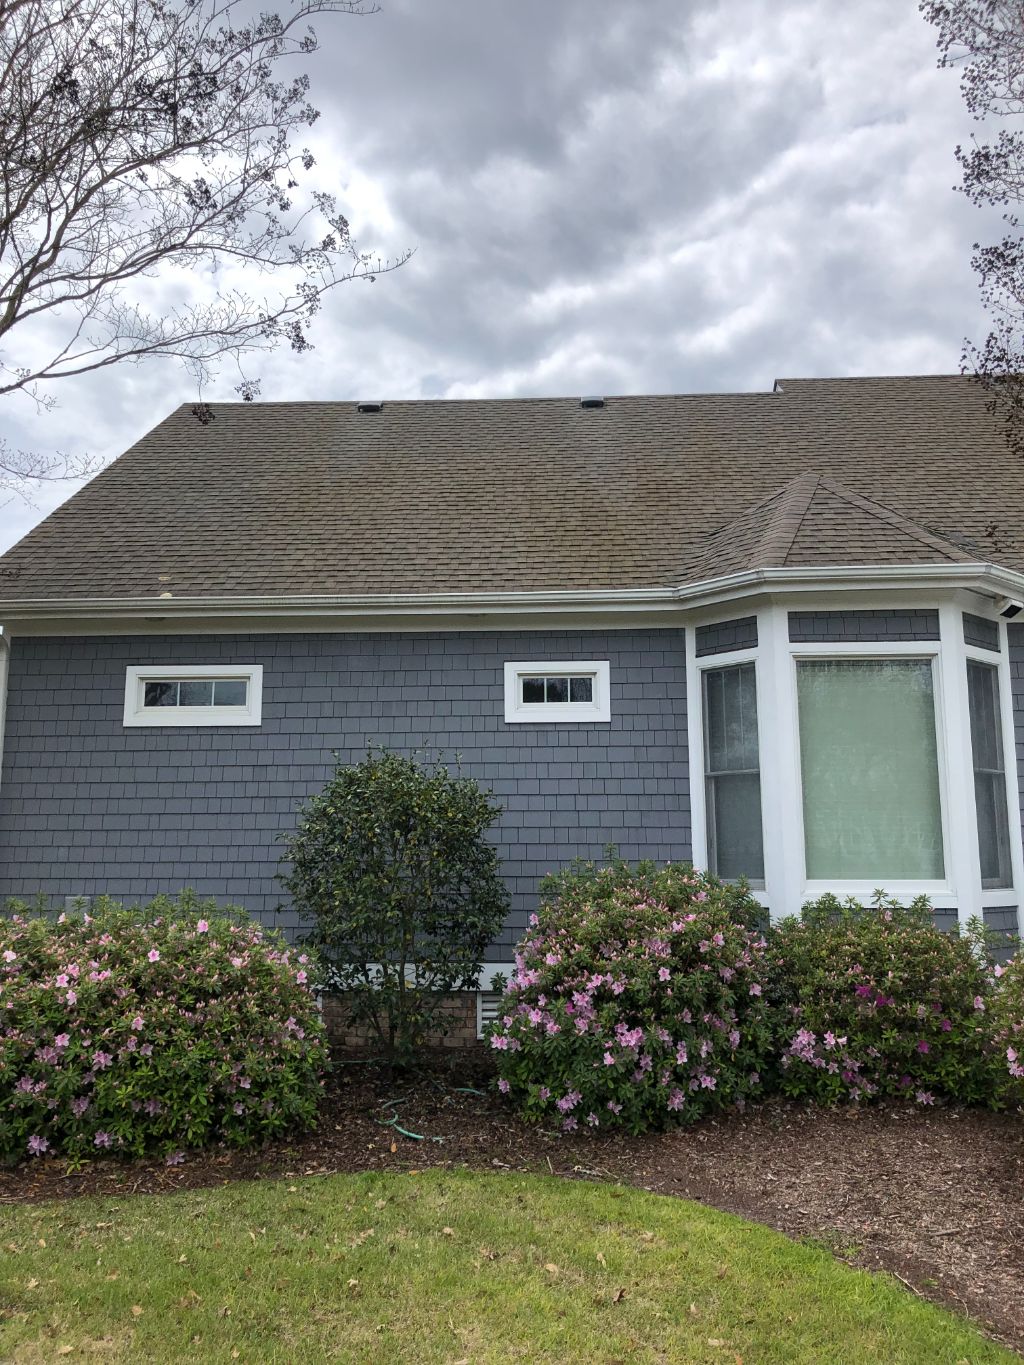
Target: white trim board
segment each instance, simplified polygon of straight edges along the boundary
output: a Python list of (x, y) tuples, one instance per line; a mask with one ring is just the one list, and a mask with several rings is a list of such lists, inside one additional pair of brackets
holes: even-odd
[[(258, 664), (179, 665), (128, 665), (126, 672), (123, 726), (128, 727), (166, 728), (171, 727), (210, 727), (257, 726), (261, 725), (263, 666)], [(246, 703), (238, 706), (229, 705), (145, 707), (143, 703), (145, 683), (153, 681), (193, 681), (211, 679), (246, 682)]]

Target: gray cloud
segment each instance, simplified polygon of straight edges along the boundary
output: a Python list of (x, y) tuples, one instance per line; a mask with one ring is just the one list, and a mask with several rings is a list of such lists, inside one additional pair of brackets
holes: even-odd
[[(970, 132), (953, 74), (936, 70), (933, 38), (912, 0), (860, 0), (853, 6), (823, 6), (815, 0), (648, 0), (640, 7), (605, 0), (389, 0), (376, 17), (320, 21), (323, 50), (309, 67), (322, 119), (311, 135), (322, 178), (333, 181), (361, 244), (392, 253), (415, 246), (410, 263), (372, 285), (345, 286), (324, 310), (310, 358), (279, 353), (258, 365), (265, 397), (456, 396), (765, 388), (776, 375), (930, 372), (956, 370), (962, 336), (984, 328), (969, 264), (970, 244), (987, 230), (983, 217), (954, 194), (953, 146)], [(154, 364), (54, 387), (61, 408), (42, 417), (8, 400), (2, 427), (16, 441), (116, 454), (177, 403), (195, 397), (184, 373)], [(38, 510), (9, 505), (0, 512), (0, 546), (11, 542), (68, 489), (41, 491)], [(224, 372), (210, 398), (229, 398), (237, 376)], [(163, 282), (167, 294), (195, 282)]]

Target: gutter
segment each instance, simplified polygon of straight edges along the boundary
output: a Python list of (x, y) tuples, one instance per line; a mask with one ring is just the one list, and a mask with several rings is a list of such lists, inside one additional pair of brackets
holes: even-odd
[(328, 595), (35, 599), (0, 602), (0, 617), (9, 628), (53, 624), (72, 629), (77, 625), (161, 625), (163, 633), (179, 625), (283, 619), (295, 630), (304, 619), (319, 618), (328, 623), (379, 621), (383, 623), (481, 618), (484, 625), (504, 617), (585, 615), (664, 615), (772, 593), (807, 594), (836, 591), (882, 591), (902, 588), (924, 591), (973, 590), (985, 596), (1024, 598), (1024, 575), (991, 563), (955, 563), (938, 564), (755, 569), (676, 587), (525, 592)]

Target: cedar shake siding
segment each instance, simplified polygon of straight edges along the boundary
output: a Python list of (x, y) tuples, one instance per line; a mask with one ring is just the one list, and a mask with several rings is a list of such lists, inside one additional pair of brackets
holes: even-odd
[[(505, 810), (495, 831), (513, 907), (505, 931), (492, 948), (491, 960), (507, 961), (533, 907), (540, 876), (579, 857), (601, 859), (609, 843), (628, 859), (683, 860), (691, 855), (687, 754), (685, 642), (683, 630), (644, 629), (600, 632), (350, 634), (346, 633), (67, 639), (19, 638), (12, 648), (0, 804), (0, 897), (45, 895), (58, 904), (67, 896), (107, 893), (130, 900), (191, 886), (295, 932), (300, 924), (275, 878), (282, 849), (276, 837), (293, 826), (298, 805), (325, 782), (335, 750), (343, 762), (359, 761), (370, 744), (461, 760), (462, 771), (493, 791)], [(253, 664), (263, 665), (262, 723), (258, 726), (135, 728), (123, 726), (126, 669), (132, 665)], [(611, 723), (505, 723), (503, 664), (547, 659), (608, 659), (610, 666)]]

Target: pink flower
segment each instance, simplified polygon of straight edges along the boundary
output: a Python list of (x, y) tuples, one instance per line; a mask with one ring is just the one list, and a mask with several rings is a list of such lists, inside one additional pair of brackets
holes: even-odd
[(113, 1059), (112, 1055), (102, 1050), (98, 1050), (93, 1054), (92, 1063), (94, 1067), (100, 1070), (105, 1069), (109, 1067)]
[(136, 1015), (131, 1022), (131, 1028), (136, 1031), (142, 1030), (144, 1023), (142, 1015)]
[(660, 967), (658, 974), (659, 980), (663, 982), (667, 981), (671, 978), (671, 973), (669, 969), (665, 967)]
[(974, 1009), (981, 1012), (985, 1012), (985, 1005), (981, 996), (976, 996), (973, 1001)]
[(160, 960), (160, 954), (158, 950), (154, 948), (148, 954), (148, 958), (149, 962), (154, 963)]
[(242, 967), (243, 963), (243, 957), (235, 956), (230, 959), (231, 965), (237, 969)]
[(109, 1148), (112, 1144), (113, 1138), (110, 1133), (104, 1131), (100, 1131), (95, 1134), (94, 1141), (94, 1145), (99, 1148)]
[(169, 1166), (182, 1164), (185, 1159), (184, 1153), (180, 1151), (167, 1154), (166, 1163)]
[[(4, 951), (3, 956), (4, 961), (9, 963), (15, 961), (18, 955), (12, 950), (8, 949)], [(41, 1142), (46, 1140), (40, 1139)]]
[(615, 1065), (615, 1059), (610, 1051), (605, 1051), (603, 1061), (605, 1066), (611, 1066)]
[(304, 970), (300, 970), (295, 976), (296, 983), (301, 985), (307, 983), (307, 974)]
[(501, 1094), (508, 1094), (510, 1090), (510, 1084), (506, 1078), (500, 1078), (498, 1082), (498, 1088)]
[(76, 1004), (77, 1000), (77, 995), (74, 990), (67, 991), (65, 999), (68, 1006), (72, 1006)]
[(196, 927), (199, 934), (204, 934), (208, 932), (209, 928), (208, 922), (204, 919), (200, 919), (198, 922)]
[(760, 997), (762, 993), (762, 988), (757, 982), (751, 985), (749, 992), (751, 996)]
[(930, 1047), (927, 1041), (921, 1039), (916, 1046), (916, 1051), (922, 1054), (926, 1054), (930, 1052)]
[(59, 1049), (64, 1049), (68, 1047), (70, 1042), (70, 1035), (66, 1033), (61, 1033), (56, 1036), (54, 1040), (55, 1047)]
[(608, 1110), (616, 1115), (620, 1113), (623, 1107), (621, 1103), (611, 1100), (608, 1101), (606, 1106)]
[(69, 979), (66, 973), (60, 973), (55, 979), (55, 986), (59, 988), (67, 988), (69, 984)]

